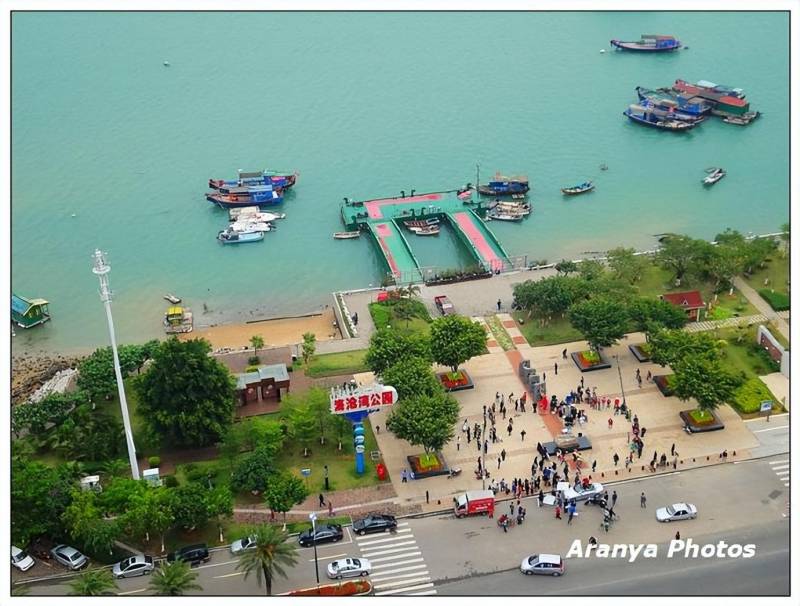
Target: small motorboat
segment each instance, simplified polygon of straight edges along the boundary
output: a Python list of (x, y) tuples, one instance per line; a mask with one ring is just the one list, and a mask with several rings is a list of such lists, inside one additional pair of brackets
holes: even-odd
[(419, 227), (409, 228), (415, 235), (420, 236), (429, 236), (438, 235), (440, 232), (440, 227), (437, 225), (431, 225), (424, 227)]
[(423, 220), (406, 220), (402, 223), (409, 229), (416, 228), (424, 228), (436, 225), (438, 225), (440, 221), (438, 218), (431, 218)]
[(759, 111), (754, 112), (747, 112), (739, 116), (733, 115), (729, 115), (724, 118), (723, 122), (731, 124), (744, 126), (749, 124), (761, 115)]
[(525, 202), (512, 202), (496, 200), (489, 205), (489, 210), (492, 211), (511, 214), (519, 214), (524, 216), (528, 216), (532, 212), (532, 208), (530, 204)]
[(232, 222), (239, 220), (246, 219), (254, 221), (260, 221), (269, 222), (285, 218), (286, 217), (285, 213), (277, 213), (260, 211), (259, 207), (255, 206), (247, 206), (249, 207), (237, 208), (231, 208), (229, 211), (229, 220)]
[(189, 309), (178, 306), (172, 306), (166, 311), (163, 321), (164, 330), (168, 334), (176, 334), (192, 332), (193, 328), (193, 314)]
[(650, 109), (636, 104), (630, 106), (622, 113), (632, 121), (650, 127), (676, 132), (684, 132), (692, 129), (699, 123), (698, 121), (688, 122), (684, 122), (667, 118), (665, 119), (654, 112)]
[(334, 239), (354, 239), (360, 237), (360, 231), (348, 231), (346, 232), (336, 232), (332, 235)]
[(182, 299), (172, 294), (168, 294), (163, 296), (163, 298), (173, 304), (177, 304), (181, 303)]
[(219, 231), (217, 238), (222, 244), (234, 244), (254, 242), (260, 241), (264, 239), (264, 232), (262, 231), (240, 232), (229, 229)]
[(229, 180), (219, 179), (209, 179), (208, 183), (210, 188), (215, 189), (230, 187), (254, 185), (268, 185), (284, 189), (288, 189), (295, 185), (298, 176), (298, 172), (292, 173), (284, 171), (272, 171), (268, 170), (249, 172), (239, 170), (237, 178)]
[(561, 188), (562, 195), (577, 195), (592, 191), (596, 188), (592, 181), (588, 181), (578, 185), (571, 187)]
[(726, 171), (722, 168), (711, 168), (706, 170), (707, 173), (709, 173), (702, 181), (703, 185), (709, 186), (715, 184), (719, 181), (726, 175)]
[(479, 194), (487, 196), (509, 196), (515, 194), (523, 194), (529, 191), (530, 187), (528, 176), (506, 176), (502, 175), (498, 172), (488, 184), (484, 185), (478, 185), (478, 190)]
[(520, 213), (516, 213), (508, 211), (496, 210), (492, 210), (487, 213), (486, 218), (488, 220), (508, 221), (513, 222), (517, 222), (522, 220), (525, 215)]
[(229, 230), (240, 233), (261, 232), (268, 232), (273, 230), (274, 226), (270, 223), (264, 222), (251, 221), (249, 217), (248, 217), (230, 224)]
[(640, 41), (624, 41), (615, 39), (610, 41), (611, 46), (619, 50), (623, 50), (639, 52), (669, 52), (681, 48), (681, 42), (671, 35), (662, 35), (642, 34)]

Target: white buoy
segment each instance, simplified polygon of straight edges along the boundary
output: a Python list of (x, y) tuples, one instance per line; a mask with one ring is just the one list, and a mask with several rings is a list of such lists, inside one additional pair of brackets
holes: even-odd
[(71, 216), (72, 218), (73, 216), (73, 218), (77, 216), (76, 213), (72, 213)]
[(163, 61), (163, 65), (169, 67), (170, 65), (169, 61), (165, 60)]
[(606, 52), (605, 49), (601, 49), (600, 52), (600, 54), (604, 54)]

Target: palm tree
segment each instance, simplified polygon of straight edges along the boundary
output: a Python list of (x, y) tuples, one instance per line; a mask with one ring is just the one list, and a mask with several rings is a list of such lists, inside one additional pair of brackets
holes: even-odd
[(111, 573), (108, 569), (95, 569), (85, 571), (69, 583), (70, 589), (69, 595), (74, 596), (92, 596), (113, 595), (118, 588), (114, 579)]
[(198, 574), (191, 570), (189, 563), (178, 560), (163, 565), (155, 572), (151, 578), (149, 586), (160, 596), (179, 596), (183, 595), (190, 590), (199, 590), (203, 588), (194, 581), (197, 579)]
[(128, 474), (130, 469), (129, 463), (123, 459), (114, 459), (108, 461), (102, 465), (101, 470), (102, 473), (110, 477), (123, 476)]
[(250, 343), (254, 350), (254, 356), (257, 357), (258, 353), (258, 349), (264, 347), (264, 338), (260, 335), (255, 335), (250, 338)]
[(271, 596), (273, 579), (277, 575), (287, 578), (284, 566), (294, 566), (297, 562), (296, 546), (292, 543), (286, 543), (289, 534), (275, 526), (265, 524), (255, 528), (252, 533), (255, 537), (256, 547), (244, 552), (237, 566), (237, 570), (243, 570), (245, 581), (250, 574), (255, 574), (258, 585), (261, 586), (263, 577), (267, 596)]

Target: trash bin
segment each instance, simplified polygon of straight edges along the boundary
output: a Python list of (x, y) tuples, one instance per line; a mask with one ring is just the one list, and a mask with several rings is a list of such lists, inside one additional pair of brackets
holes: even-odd
[(376, 466), (376, 470), (377, 474), (379, 480), (383, 481), (386, 480), (386, 476), (387, 476), (385, 467), (382, 463), (378, 463)]

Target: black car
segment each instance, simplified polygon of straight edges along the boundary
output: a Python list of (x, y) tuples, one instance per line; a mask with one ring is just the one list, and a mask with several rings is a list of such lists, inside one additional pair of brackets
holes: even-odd
[(167, 555), (167, 562), (173, 562), (177, 560), (189, 562), (191, 566), (206, 562), (211, 558), (206, 544), (198, 544), (181, 548)]
[[(337, 542), (343, 538), (343, 531), (341, 525), (337, 524), (325, 524), (316, 527), (316, 544), (331, 542)], [(306, 547), (310, 546), (314, 544), (314, 536), (311, 528), (300, 534), (298, 539), (301, 546)]]
[(370, 533), (384, 532), (394, 530), (397, 526), (397, 522), (394, 516), (383, 514), (371, 514), (366, 517), (353, 522), (353, 530), (359, 535), (364, 535)]

